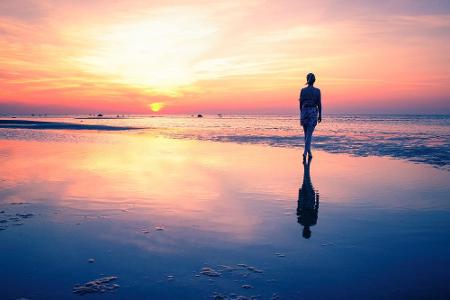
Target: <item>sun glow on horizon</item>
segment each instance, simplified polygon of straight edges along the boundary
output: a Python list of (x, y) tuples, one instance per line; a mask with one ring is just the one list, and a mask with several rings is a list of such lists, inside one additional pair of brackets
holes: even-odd
[(164, 107), (164, 103), (160, 102), (155, 102), (150, 104), (149, 105), (149, 106), (153, 113), (154, 112), (158, 112)]

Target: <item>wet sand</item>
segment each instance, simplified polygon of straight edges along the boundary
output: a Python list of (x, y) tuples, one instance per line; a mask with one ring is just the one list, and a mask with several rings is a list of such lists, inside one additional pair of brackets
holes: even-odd
[(131, 299), (135, 298), (172, 299), (236, 299), (240, 296), (258, 299), (446, 299), (450, 292), (448, 281), (450, 274), (450, 213), (450, 172), (401, 160), (378, 157), (360, 157), (316, 151), (310, 165), (303, 166), (299, 149), (164, 138), (147, 132), (79, 132), (80, 138), (74, 141), (1, 140), (0, 147), (0, 266), (0, 299), (61, 299)]

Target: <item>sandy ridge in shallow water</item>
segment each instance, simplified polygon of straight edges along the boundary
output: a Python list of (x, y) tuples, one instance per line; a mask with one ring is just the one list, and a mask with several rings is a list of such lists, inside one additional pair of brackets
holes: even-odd
[(34, 121), (24, 120), (0, 120), (0, 128), (6, 128), (29, 129), (51, 129), (82, 130), (125, 130), (142, 129), (135, 127), (116, 126), (104, 125), (78, 124), (71, 123), (59, 122)]

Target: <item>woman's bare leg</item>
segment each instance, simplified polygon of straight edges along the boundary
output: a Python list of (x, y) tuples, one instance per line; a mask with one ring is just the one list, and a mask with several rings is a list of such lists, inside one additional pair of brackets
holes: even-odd
[(314, 126), (309, 126), (306, 128), (305, 135), (305, 146), (304, 155), (307, 153), (312, 157), (311, 147), (312, 135), (315, 128)]
[(307, 152), (306, 145), (307, 133), (308, 127), (304, 125), (303, 124), (304, 136), (305, 146), (303, 155), (306, 156)]

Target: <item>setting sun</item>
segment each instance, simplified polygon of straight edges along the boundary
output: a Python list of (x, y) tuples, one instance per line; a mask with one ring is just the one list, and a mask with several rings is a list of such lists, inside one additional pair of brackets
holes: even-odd
[(161, 102), (157, 102), (149, 104), (150, 109), (154, 112), (158, 112), (159, 111), (163, 108), (164, 104)]

